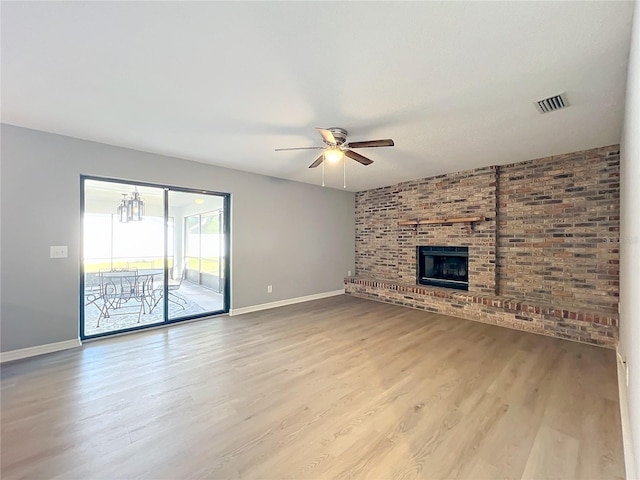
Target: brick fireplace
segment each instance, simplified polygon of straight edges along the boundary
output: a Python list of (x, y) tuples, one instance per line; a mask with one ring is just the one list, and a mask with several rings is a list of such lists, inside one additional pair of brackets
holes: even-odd
[[(618, 145), (502, 166), (489, 167), (426, 178), (362, 192), (356, 193), (356, 275), (347, 279), (345, 289), (348, 294), (582, 342), (612, 347), (617, 343), (619, 207), (619, 154)], [(420, 285), (417, 281), (416, 253), (419, 246), (456, 246), (468, 248), (468, 291), (464, 292), (436, 286)], [(446, 220), (481, 217), (482, 221), (454, 223)], [(416, 224), (419, 219), (436, 223)]]

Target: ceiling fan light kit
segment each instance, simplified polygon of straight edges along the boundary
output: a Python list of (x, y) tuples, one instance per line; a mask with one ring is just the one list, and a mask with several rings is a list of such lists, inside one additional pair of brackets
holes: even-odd
[[(354, 142), (347, 142), (347, 130), (338, 127), (325, 128), (316, 128), (326, 146), (281, 148), (275, 149), (277, 151), (291, 150), (318, 149), (325, 150), (308, 168), (315, 168), (322, 164), (323, 168), (323, 187), (324, 185), (324, 161), (335, 163), (344, 159), (346, 169), (346, 161), (345, 156), (363, 165), (370, 165), (374, 161), (352, 150), (355, 148), (365, 148), (394, 146), (394, 141), (390, 139), (374, 140)], [(344, 183), (346, 189), (346, 180)]]
[(341, 149), (337, 148), (329, 148), (325, 150), (324, 155), (324, 159), (331, 163), (336, 163), (344, 158), (344, 153)]

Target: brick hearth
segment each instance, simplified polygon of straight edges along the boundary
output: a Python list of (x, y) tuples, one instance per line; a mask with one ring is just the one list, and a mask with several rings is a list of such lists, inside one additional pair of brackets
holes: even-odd
[[(455, 173), (402, 183), (394, 186), (359, 192), (356, 196), (356, 276), (346, 280), (346, 293), (353, 295), (586, 343), (616, 347), (618, 332), (619, 153), (617, 145), (597, 149), (507, 165)], [(416, 248), (421, 245), (469, 246), (469, 292), (416, 285)], [(487, 219), (474, 224), (398, 225), (401, 220), (464, 217), (482, 215)]]

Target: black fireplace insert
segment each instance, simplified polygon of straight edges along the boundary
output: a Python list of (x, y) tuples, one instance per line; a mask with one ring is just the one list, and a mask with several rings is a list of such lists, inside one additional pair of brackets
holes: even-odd
[(468, 247), (432, 246), (417, 246), (417, 280), (418, 284), (429, 285), (464, 290), (468, 290), (469, 286), (468, 275)]

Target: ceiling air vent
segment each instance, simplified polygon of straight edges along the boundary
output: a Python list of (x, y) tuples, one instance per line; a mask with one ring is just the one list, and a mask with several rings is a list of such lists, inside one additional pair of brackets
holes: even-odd
[(557, 95), (547, 98), (535, 102), (536, 107), (540, 113), (547, 113), (561, 109), (569, 106), (565, 92)]

